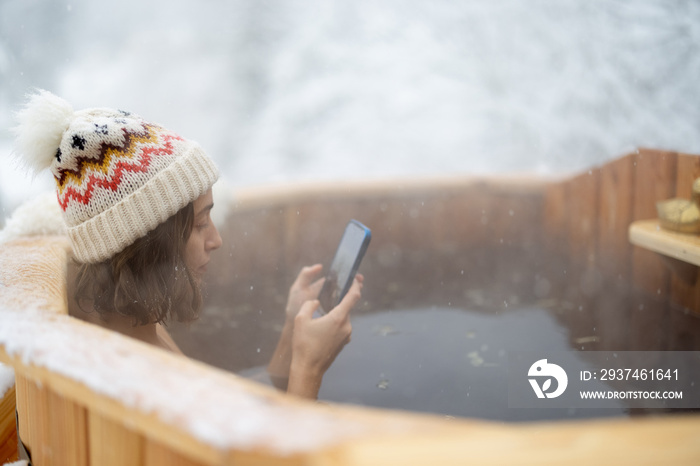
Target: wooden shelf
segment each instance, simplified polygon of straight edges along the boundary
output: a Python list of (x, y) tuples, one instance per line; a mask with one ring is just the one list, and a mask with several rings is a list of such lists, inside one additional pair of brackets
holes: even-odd
[(645, 220), (632, 223), (629, 228), (629, 239), (632, 244), (696, 266), (700, 266), (700, 235), (692, 234), (679, 233), (663, 229), (660, 225), (658, 220)]

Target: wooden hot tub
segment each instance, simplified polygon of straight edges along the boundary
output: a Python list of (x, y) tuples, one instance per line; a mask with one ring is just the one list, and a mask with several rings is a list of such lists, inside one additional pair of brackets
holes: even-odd
[[(692, 254), (669, 252), (664, 255), (631, 244), (628, 235), (633, 222), (656, 218), (655, 201), (677, 196), (689, 198), (692, 180), (700, 175), (700, 157), (643, 149), (603, 166), (572, 177), (554, 179), (511, 177), (420, 179), (286, 186), (235, 191), (221, 233), (225, 244), (209, 272), (207, 308), (199, 321), (189, 326), (172, 324), (173, 336), (190, 359), (174, 355), (66, 316), (67, 239), (60, 236), (25, 237), (0, 245), (0, 360), (15, 368), (16, 388), (5, 396), (4, 405), (16, 398), (20, 437), (37, 465), (120, 465), (309, 464), (319, 465), (408, 464), (633, 463), (698, 464), (700, 460), (700, 415), (683, 412), (637, 412), (628, 418), (512, 423), (298, 400), (231, 373), (266, 363), (278, 335), (287, 290), (300, 267), (331, 255), (347, 218), (355, 218), (372, 227), (374, 239), (361, 268), (367, 280), (358, 314), (419, 306), (472, 307), (477, 296), (480, 312), (487, 313), (518, 303), (566, 301), (555, 317), (568, 329), (567, 336), (577, 349), (623, 351), (700, 351), (700, 285)], [(11, 425), (12, 410), (3, 409), (0, 426)]]

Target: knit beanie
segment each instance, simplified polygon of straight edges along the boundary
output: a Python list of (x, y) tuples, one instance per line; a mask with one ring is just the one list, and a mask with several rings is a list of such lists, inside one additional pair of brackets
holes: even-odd
[(102, 108), (74, 111), (66, 101), (46, 91), (38, 91), (17, 114), (16, 141), (15, 153), (24, 165), (38, 172), (49, 168), (56, 181), (58, 200), (76, 260), (83, 263), (97, 263), (110, 258), (156, 227), (207, 191), (218, 178), (218, 170), (199, 145), (129, 112)]

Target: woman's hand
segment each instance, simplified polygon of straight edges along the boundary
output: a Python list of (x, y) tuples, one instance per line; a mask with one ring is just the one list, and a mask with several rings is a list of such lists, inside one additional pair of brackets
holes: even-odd
[(303, 267), (295, 281), (290, 288), (287, 304), (285, 309), (285, 313), (287, 322), (292, 323), (299, 312), (303, 304), (308, 301), (316, 299), (323, 285), (325, 279), (323, 277), (319, 278), (323, 267), (320, 263), (311, 266)]
[(316, 299), (324, 283), (324, 278), (319, 278), (323, 267), (320, 263), (302, 268), (296, 279), (290, 288), (285, 313), (286, 319), (277, 346), (269, 363), (267, 369), (273, 384), (281, 390), (287, 390), (292, 358), (292, 344), (294, 321), (302, 306), (305, 302)]
[(314, 320), (312, 315), (319, 306), (319, 302), (315, 300), (304, 302), (294, 320), (294, 327), (292, 347), (292, 359), (288, 389), (290, 393), (316, 399), (323, 375), (330, 366), (344, 346), (350, 341), (352, 329), (349, 317), (350, 311), (360, 301), (363, 279), (362, 275), (358, 275), (354, 279), (353, 284), (341, 303), (325, 315)]

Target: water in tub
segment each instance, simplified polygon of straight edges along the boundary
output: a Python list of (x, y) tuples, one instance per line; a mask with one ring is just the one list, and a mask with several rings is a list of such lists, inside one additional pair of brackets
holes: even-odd
[[(322, 400), (379, 407), (485, 419), (515, 421), (616, 416), (626, 414), (625, 406), (620, 403), (616, 408), (594, 409), (514, 409), (508, 407), (508, 351), (571, 351), (567, 329), (555, 319), (549, 310), (536, 307), (528, 307), (506, 312), (478, 312), (448, 307), (430, 307), (372, 313), (353, 317), (353, 341), (346, 346), (326, 374), (319, 395)], [(569, 367), (585, 366), (582, 353), (572, 352)], [(261, 367), (241, 371), (242, 375), (264, 380)]]

